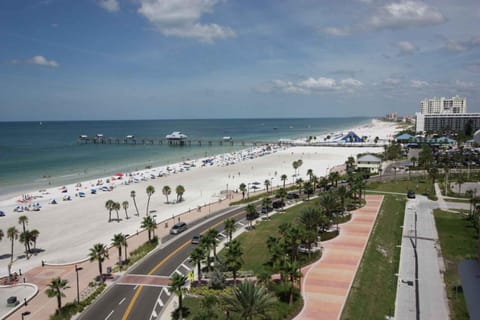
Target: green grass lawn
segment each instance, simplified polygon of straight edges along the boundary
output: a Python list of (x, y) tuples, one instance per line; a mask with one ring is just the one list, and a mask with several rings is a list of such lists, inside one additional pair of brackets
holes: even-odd
[(444, 274), (444, 278), (447, 290), (447, 295), (449, 300), (450, 314), (450, 319), (469, 319), (464, 297), (461, 287), (456, 289), (456, 286), (460, 284), (460, 278), (458, 272), (458, 263), (463, 260), (472, 259), (477, 259), (477, 246), (478, 236), (471, 222), (463, 215), (442, 211), (438, 209), (434, 211), (436, 225), (439, 236), (441, 248), (447, 270)]
[(269, 236), (276, 236), (278, 228), (281, 224), (285, 223), (292, 222), (299, 216), (301, 211), (306, 207), (314, 205), (314, 201), (309, 201), (290, 208), (283, 213), (278, 213), (272, 216), (271, 215), (271, 220), (261, 222), (256, 225), (254, 230), (243, 233), (237, 238), (241, 243), (244, 253), (243, 257), (244, 263), (242, 270), (252, 271), (257, 275), (268, 268), (264, 265), (269, 259), (270, 255), (266, 243)]
[[(404, 196), (386, 195), (380, 211), (372, 234), (370, 238), (343, 311), (341, 319), (384, 319), (388, 315), (393, 316), (394, 310), (396, 291), (397, 279), (395, 275), (398, 271), (398, 267), (400, 254), (400, 248), (397, 247), (401, 242), (402, 229), (400, 228), (403, 224), (405, 205), (406, 200)], [(388, 186), (391, 184), (384, 184), (385, 189), (391, 190), (397, 192), (396, 186)]]
[(409, 190), (411, 190), (418, 194), (427, 194), (430, 199), (436, 200), (436, 198), (431, 178), (423, 177), (412, 177), (411, 179), (403, 180), (398, 179), (394, 181), (389, 181), (388, 183), (382, 182), (368, 182), (366, 188), (368, 190), (383, 191), (390, 192), (394, 192), (406, 194)]

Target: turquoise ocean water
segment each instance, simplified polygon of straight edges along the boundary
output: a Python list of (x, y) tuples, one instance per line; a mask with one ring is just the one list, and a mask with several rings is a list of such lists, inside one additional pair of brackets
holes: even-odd
[(228, 146), (213, 145), (176, 147), (165, 145), (108, 145), (78, 144), (78, 136), (84, 134), (91, 136), (101, 133), (108, 137), (124, 137), (129, 134), (138, 137), (162, 137), (174, 131), (181, 131), (193, 139), (207, 139), (218, 140), (227, 135), (238, 141), (250, 141), (257, 140), (276, 141), (281, 138), (298, 138), (341, 130), (368, 123), (372, 118), (318, 118), (296, 119), (225, 119), (203, 120), (140, 120), (118, 121), (70, 121), (38, 122), (0, 122), (0, 195), (61, 185), (138, 169), (143, 169), (147, 166), (157, 166), (243, 149), (242, 145)]

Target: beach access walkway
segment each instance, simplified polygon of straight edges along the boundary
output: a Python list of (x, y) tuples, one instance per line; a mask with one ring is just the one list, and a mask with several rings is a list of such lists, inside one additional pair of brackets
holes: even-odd
[[(17, 287), (4, 287), (0, 286), (0, 293), (1, 303), (5, 302), (7, 297), (12, 296), (16, 296), (20, 303), (16, 307), (0, 308), (0, 319), (16, 320), (27, 319), (47, 319), (55, 312), (57, 305), (56, 299), (47, 297), (45, 290), (53, 277), (60, 277), (68, 281), (69, 288), (64, 291), (65, 297), (62, 298), (62, 306), (66, 303), (75, 301), (77, 297), (77, 274), (74, 267), (83, 268), (78, 271), (80, 300), (87, 298), (95, 289), (88, 284), (98, 275), (98, 261), (90, 262), (86, 260), (59, 265), (51, 265), (39, 266), (29, 271), (22, 274), (19, 282), (34, 285), (26, 287), (22, 284), (21, 288)], [(201, 211), (195, 210), (191, 210), (175, 217), (175, 218), (190, 224), (209, 218), (219, 211), (228, 208), (230, 201), (236, 201), (242, 198), (241, 193), (231, 193), (232, 199), (222, 201), (213, 203), (202, 208)], [(143, 231), (128, 237), (128, 251), (131, 252), (143, 244), (148, 240), (147, 232)], [(110, 267), (114, 267), (118, 261), (118, 249), (114, 247), (109, 247), (109, 259), (103, 263), (103, 271)], [(166, 224), (165, 221), (159, 223), (155, 233), (160, 240), (168, 234), (172, 225), (172, 218)], [(113, 278), (106, 281), (107, 285), (118, 279), (124, 273), (113, 273)], [(29, 312), (28, 316), (21, 316), (25, 312)]]
[(339, 236), (323, 244), (323, 254), (320, 260), (311, 265), (304, 276), (302, 287), (302, 295), (304, 299), (304, 307), (295, 320), (317, 320), (326, 319), (331, 320), (340, 318), (351, 287), (378, 214), (383, 201), (383, 195), (365, 195), (366, 205), (358, 210), (353, 211), (351, 221), (341, 225)]

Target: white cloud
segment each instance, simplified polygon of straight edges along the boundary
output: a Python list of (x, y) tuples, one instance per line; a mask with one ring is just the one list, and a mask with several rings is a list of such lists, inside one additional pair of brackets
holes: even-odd
[(218, 25), (214, 23), (204, 24), (200, 22), (202, 15), (213, 12), (213, 7), (222, 0), (140, 0), (141, 6), (137, 11), (156, 27), (158, 31), (167, 36), (176, 36), (186, 38), (192, 38), (204, 42), (211, 43), (218, 39), (234, 37), (235, 33), (231, 28)]
[(458, 90), (470, 90), (475, 88), (478, 86), (473, 82), (469, 82), (458, 80), (455, 81), (455, 86), (457, 89)]
[(118, 0), (98, 0), (97, 2), (99, 6), (110, 12), (116, 12), (120, 10)]
[(48, 60), (44, 57), (39, 55), (40, 56), (35, 56), (32, 58), (26, 61), (26, 62), (31, 64), (35, 64), (48, 67), (57, 67), (60, 65), (54, 60)]
[(382, 7), (372, 16), (368, 22), (368, 26), (378, 29), (393, 28), (400, 28), (416, 26), (422, 26), (435, 25), (443, 23), (447, 20), (438, 9), (428, 6), (426, 3), (418, 1), (403, 1), (399, 2), (387, 4)]
[(404, 55), (409, 55), (413, 54), (418, 51), (418, 48), (412, 43), (408, 41), (400, 41), (396, 43), (396, 47), (400, 50), (399, 54)]
[(420, 80), (411, 80), (410, 83), (411, 87), (419, 89), (428, 87), (431, 85), (428, 82)]
[(387, 78), (382, 81), (382, 83), (384, 86), (391, 87), (399, 85), (401, 83), (401, 79), (395, 78)]
[(326, 34), (334, 36), (346, 36), (350, 35), (351, 31), (350, 28), (346, 27), (339, 28), (337, 27), (328, 27), (323, 30)]
[(458, 52), (462, 52), (470, 50), (476, 47), (480, 46), (480, 37), (473, 37), (473, 38), (466, 40), (462, 41), (458, 40), (446, 40), (445, 47), (450, 51)]
[(278, 91), (286, 93), (301, 94), (305, 94), (327, 92), (335, 92), (339, 91), (346, 92), (353, 92), (357, 89), (363, 86), (363, 83), (357, 79), (349, 78), (338, 80), (331, 78), (321, 77), (315, 78), (312, 77), (298, 81), (274, 80), (272, 81), (269, 89), (262, 88), (262, 92), (269, 92)]

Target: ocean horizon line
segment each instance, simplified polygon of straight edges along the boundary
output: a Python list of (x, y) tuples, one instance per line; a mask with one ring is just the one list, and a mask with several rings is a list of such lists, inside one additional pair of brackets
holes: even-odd
[(113, 122), (128, 121), (186, 121), (203, 120), (201, 121), (210, 120), (284, 120), (288, 119), (297, 120), (320, 119), (381, 119), (383, 116), (327, 116), (323, 117), (319, 116), (313, 117), (262, 117), (256, 118), (252, 117), (234, 118), (171, 118), (149, 119), (95, 119), (75, 120), (71, 119), (55, 120), (42, 119), (34, 120), (0, 120), (0, 123), (27, 123), (50, 122), (100, 122), (109, 121)]

